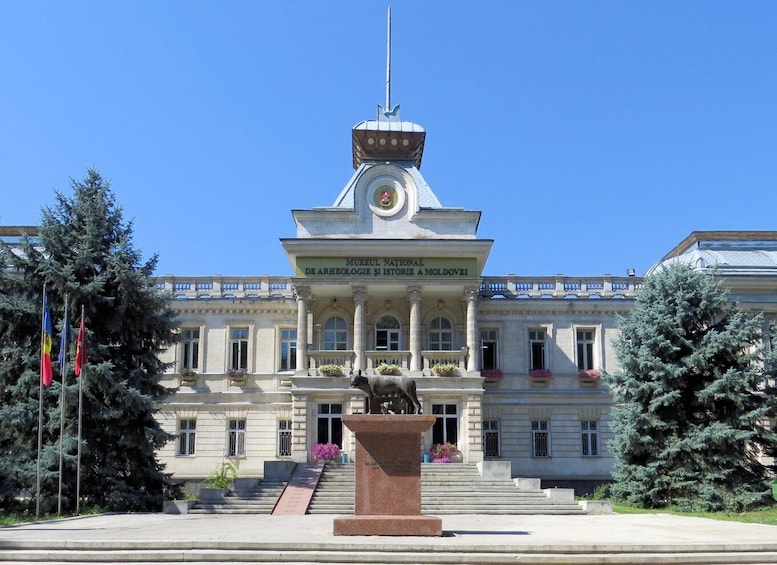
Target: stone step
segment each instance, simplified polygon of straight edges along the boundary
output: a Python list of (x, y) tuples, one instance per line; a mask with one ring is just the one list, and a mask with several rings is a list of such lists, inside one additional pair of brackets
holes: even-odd
[[(518, 490), (512, 479), (482, 478), (475, 465), (451, 463), (447, 464), (421, 464), (421, 501), (422, 513), (431, 514), (584, 514), (583, 508), (574, 503), (564, 504), (550, 499), (543, 490)], [(351, 464), (339, 465), (327, 465), (312, 498), (308, 514), (352, 514), (354, 510), (354, 496), (355, 466)]]

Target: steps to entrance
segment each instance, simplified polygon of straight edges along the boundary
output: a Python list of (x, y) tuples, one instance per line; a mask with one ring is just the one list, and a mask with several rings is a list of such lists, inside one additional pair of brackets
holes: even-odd
[[(475, 465), (454, 463), (444, 464), (422, 464), (421, 477), (421, 499), (422, 513), (434, 515), (457, 514), (585, 514), (584, 509), (576, 502), (560, 503), (551, 499), (540, 489), (518, 490), (511, 479), (482, 478)], [(308, 509), (308, 514), (354, 514), (354, 465), (327, 464), (321, 477)]]
[(189, 511), (190, 514), (271, 514), (286, 485), (286, 481), (277, 481), (253, 479), (236, 479), (233, 488), (224, 495), (223, 501), (210, 501), (198, 500)]

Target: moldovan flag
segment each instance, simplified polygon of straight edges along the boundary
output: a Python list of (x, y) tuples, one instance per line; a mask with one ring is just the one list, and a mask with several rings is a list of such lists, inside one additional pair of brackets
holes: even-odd
[(76, 376), (80, 376), (83, 366), (87, 364), (86, 336), (84, 323), (83, 310), (82, 312), (79, 330), (77, 338), (77, 345), (75, 361), (75, 367), (74, 371)]
[(43, 305), (42, 340), (41, 365), (41, 381), (44, 386), (50, 386), (53, 378), (53, 374), (51, 358), (52, 340), (52, 327), (47, 296), (44, 290)]

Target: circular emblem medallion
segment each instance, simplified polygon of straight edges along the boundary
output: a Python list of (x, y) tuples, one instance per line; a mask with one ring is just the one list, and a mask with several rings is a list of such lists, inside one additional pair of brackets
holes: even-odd
[(377, 190), (378, 200), (378, 204), (381, 208), (385, 209), (389, 209), (393, 207), (396, 203), (397, 198), (397, 194), (395, 189), (391, 187), (382, 187), (378, 192)]

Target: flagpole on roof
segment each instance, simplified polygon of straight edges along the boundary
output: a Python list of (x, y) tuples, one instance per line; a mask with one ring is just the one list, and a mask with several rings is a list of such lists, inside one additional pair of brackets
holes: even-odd
[(66, 376), (67, 354), (69, 343), (70, 322), (69, 313), (69, 299), (67, 293), (65, 296), (65, 311), (60, 344), (59, 358), (58, 356), (61, 379), (60, 416), (59, 464), (58, 512), (58, 516), (61, 516), (62, 506), (63, 470), (63, 452), (66, 397), (65, 391), (66, 385)]

